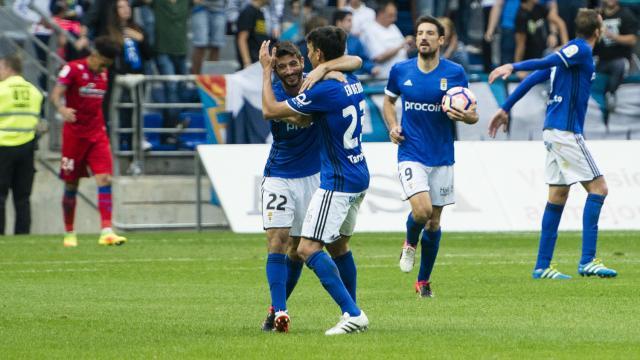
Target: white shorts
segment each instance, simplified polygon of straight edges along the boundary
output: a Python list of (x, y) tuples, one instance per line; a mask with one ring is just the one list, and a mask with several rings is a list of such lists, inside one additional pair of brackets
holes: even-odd
[(586, 146), (582, 135), (555, 129), (548, 129), (543, 131), (543, 138), (547, 151), (545, 171), (545, 180), (548, 185), (571, 185), (578, 182), (590, 181), (602, 175), (598, 169), (589, 151)]
[(264, 177), (262, 185), (262, 205), (263, 227), (266, 230), (272, 228), (290, 228), (290, 236), (300, 236), (302, 225), (311, 197), (318, 188), (320, 183), (320, 173), (307, 177), (290, 179), (274, 177)]
[(339, 239), (340, 235), (351, 236), (355, 227), (358, 210), (364, 198), (366, 192), (354, 193), (347, 193), (318, 189), (313, 195), (306, 214), (302, 228), (302, 237), (318, 241), (329, 244)]
[(428, 192), (433, 206), (445, 206), (455, 203), (454, 182), (454, 172), (453, 165), (445, 166), (429, 167), (418, 162), (408, 161), (403, 161), (398, 164), (399, 177), (404, 194), (403, 200), (407, 200), (414, 195), (421, 192)]

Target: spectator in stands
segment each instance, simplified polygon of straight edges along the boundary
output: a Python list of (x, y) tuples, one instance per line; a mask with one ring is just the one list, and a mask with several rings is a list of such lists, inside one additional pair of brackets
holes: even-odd
[[(151, 46), (147, 40), (146, 34), (141, 26), (135, 23), (132, 17), (132, 10), (127, 0), (119, 0), (113, 5), (107, 15), (107, 34), (112, 39), (120, 46), (121, 50), (120, 54), (114, 59), (113, 65), (109, 68), (108, 75), (107, 90), (103, 99), (103, 112), (105, 121), (110, 122), (110, 105), (114, 80), (116, 75), (129, 74), (140, 74), (144, 73), (145, 67), (145, 62), (152, 58), (152, 50)], [(119, 125), (126, 128), (131, 127), (131, 109), (121, 109), (119, 112)], [(120, 101), (130, 101), (131, 98), (129, 93), (125, 91), (122, 95)], [(129, 139), (130, 135), (123, 138)]]
[(444, 43), (441, 49), (441, 53), (443, 57), (459, 64), (467, 71), (469, 67), (469, 56), (464, 43), (458, 39), (455, 26), (452, 20), (446, 17), (437, 18), (445, 28)]
[[(483, 36), (482, 43), (482, 49), (483, 71), (488, 74), (493, 68), (493, 55), (492, 42), (485, 36)], [(481, 4), (482, 8), (483, 15), (484, 31), (486, 35), (489, 24), (489, 20), (492, 7), (494, 6), (495, 0), (482, 0)]]
[(414, 2), (417, 7), (416, 12), (417, 17), (425, 15), (436, 17), (443, 17), (448, 14), (449, 6), (449, 0), (418, 0)]
[(262, 8), (268, 4), (270, 0), (252, 0), (250, 4), (246, 5), (240, 13), (237, 22), (237, 30), (236, 41), (238, 52), (238, 59), (242, 67), (245, 68), (258, 61), (259, 50), (262, 42), (270, 39), (264, 14)]
[(364, 45), (370, 58), (378, 64), (381, 69), (377, 78), (382, 79), (388, 78), (389, 73), (393, 65), (398, 62), (407, 59), (407, 51), (411, 49), (414, 44), (414, 40), (412, 36), (404, 37), (395, 23), (397, 16), (397, 9), (394, 3), (390, 1), (381, 1), (376, 12), (376, 20), (366, 26), (364, 32), (360, 38)]
[[(305, 36), (315, 29), (324, 26), (328, 25), (327, 19), (323, 17), (315, 15), (308, 19), (308, 20), (304, 25), (305, 32)], [(305, 38), (304, 38), (299, 41), (296, 45), (299, 49), (304, 59), (304, 73), (312, 72), (313, 68), (308, 58), (308, 52), (307, 43)]]
[[(31, 4), (47, 17), (50, 16), (50, 0), (16, 0), (13, 4), (13, 10), (17, 15), (31, 25), (30, 32), (43, 43), (48, 47), (50, 38), (52, 34), (52, 30), (47, 24), (45, 19), (35, 11), (30, 9), (29, 6)], [(47, 50), (43, 49), (39, 46), (34, 46), (37, 59), (44, 68), (47, 68)], [(43, 73), (39, 76), (38, 83), (41, 89), (47, 89), (47, 78), (45, 73)]]
[(500, 64), (513, 63), (515, 51), (515, 42), (514, 37), (515, 21), (518, 9), (520, 4), (520, 0), (496, 0), (490, 12), (489, 21), (484, 37), (486, 42), (492, 42), (499, 23), (500, 25)]
[(66, 61), (70, 61), (88, 56), (89, 52), (89, 42), (87, 38), (82, 36), (82, 26), (80, 21), (73, 15), (75, 12), (69, 12), (68, 7), (68, 3), (64, 0), (57, 0), (52, 3), (51, 7), (52, 17), (58, 26), (77, 38), (76, 40), (72, 42), (63, 34), (57, 34), (57, 52), (60, 57)]
[(599, 59), (596, 69), (597, 73), (602, 73), (608, 75), (608, 81), (605, 91), (605, 96), (607, 104), (607, 110), (613, 111), (616, 101), (615, 94), (629, 68), (629, 62), (632, 54), (632, 50), (637, 41), (638, 21), (629, 10), (620, 6), (617, 0), (603, 0), (602, 14), (604, 26), (604, 31), (600, 42), (596, 47), (595, 52)]
[(362, 60), (362, 68), (355, 73), (360, 74), (365, 73), (374, 76), (378, 75), (380, 71), (380, 67), (375, 65), (375, 63), (370, 60), (366, 52), (362, 43), (358, 37), (351, 34), (352, 22), (353, 16), (350, 11), (342, 10), (335, 10), (333, 17), (333, 25), (343, 29), (348, 34), (347, 37), (346, 51), (348, 55), (359, 56)]
[(374, 10), (366, 6), (363, 0), (350, 0), (344, 10), (351, 12), (353, 16), (351, 32), (350, 33), (355, 36), (360, 36), (364, 31), (366, 27), (375, 21), (376, 14)]
[(557, 5), (558, 9), (558, 13), (566, 25), (568, 38), (572, 39), (576, 37), (575, 30), (575, 19), (580, 8), (585, 8), (589, 5), (587, 0), (560, 0)]
[(192, 67), (191, 69), (193, 74), (200, 74), (202, 63), (208, 52), (208, 61), (217, 61), (219, 58), (219, 49), (225, 46), (226, 21), (224, 12), (225, 4), (225, 0), (193, 0), (194, 5), (192, 9), (191, 21), (193, 50), (192, 51)]
[[(279, 38), (282, 31), (282, 24), (285, 8), (285, 0), (269, 0), (268, 3), (260, 8), (264, 16), (267, 32), (270, 37), (275, 39)], [(237, 23), (241, 12), (246, 6), (251, 4), (252, 0), (226, 0), (227, 4), (225, 10), (225, 14), (227, 21), (227, 32), (230, 34), (237, 34), (238, 30)], [(307, 5), (305, 1), (305, 8)]]
[[(105, 15), (114, 4), (116, 0), (94, 0), (89, 9), (83, 17), (82, 20), (83, 27), (82, 31), (82, 35), (93, 39), (100, 36), (106, 35), (107, 19)], [(151, 0), (143, 0), (147, 2)]]
[[(547, 19), (550, 34), (547, 38), (547, 48), (552, 49), (558, 48), (569, 41), (569, 38), (565, 21), (559, 16), (558, 4), (556, 0), (536, 0), (537, 3), (547, 8), (548, 12)], [(570, 21), (574, 22), (575, 17)]]
[[(566, 28), (564, 23), (561, 18), (557, 15), (557, 7), (554, 1), (548, 1), (546, 6), (537, 2), (539, 0), (522, 0), (516, 18), (515, 38), (516, 46), (514, 57), (514, 61), (519, 62), (525, 60), (537, 58), (541, 58), (556, 47), (559, 43), (558, 34), (556, 29), (560, 29), (562, 40), (567, 42)], [(526, 76), (527, 72), (520, 72), (516, 74), (522, 79)]]
[[(186, 74), (187, 36), (187, 23), (189, 16), (189, 0), (144, 0), (153, 10), (155, 21), (155, 41), (154, 48), (156, 65), (160, 74), (167, 75)], [(180, 102), (178, 87), (180, 83), (168, 80), (164, 85), (164, 101), (171, 103)], [(178, 124), (178, 118), (179, 112), (174, 109), (163, 110), (163, 127), (168, 128), (175, 128)], [(163, 134), (162, 141), (173, 146), (177, 138), (170, 134)]]

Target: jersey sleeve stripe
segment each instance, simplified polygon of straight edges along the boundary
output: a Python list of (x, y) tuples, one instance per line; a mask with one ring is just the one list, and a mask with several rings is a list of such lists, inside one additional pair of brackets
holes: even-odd
[(297, 109), (291, 105), (290, 105), (288, 101), (286, 101), (287, 106), (293, 110), (294, 111), (302, 115), (309, 116), (312, 114), (305, 113)]
[(569, 64), (568, 63), (559, 51), (556, 51), (555, 54), (558, 55), (563, 62), (567, 68), (569, 68)]
[(392, 92), (385, 87), (385, 91), (384, 89), (385, 94), (391, 97), (396, 98), (400, 96)]

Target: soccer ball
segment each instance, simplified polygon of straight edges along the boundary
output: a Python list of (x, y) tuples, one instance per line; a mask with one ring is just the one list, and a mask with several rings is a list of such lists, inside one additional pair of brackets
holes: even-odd
[(475, 95), (467, 88), (462, 87), (458, 86), (459, 87), (454, 87), (448, 90), (442, 99), (442, 108), (444, 112), (448, 112), (452, 107), (458, 110), (467, 110), (477, 105), (477, 101)]

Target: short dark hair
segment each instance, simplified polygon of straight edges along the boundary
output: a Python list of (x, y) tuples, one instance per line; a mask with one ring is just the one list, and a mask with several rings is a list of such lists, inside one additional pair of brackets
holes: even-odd
[(345, 10), (336, 10), (333, 15), (333, 18), (332, 25), (336, 25), (338, 21), (343, 21), (347, 16), (352, 15), (353, 15), (352, 12)]
[(278, 58), (283, 57), (281, 56), (291, 55), (299, 58), (302, 57), (301, 53), (298, 47), (291, 42), (289, 41), (283, 41), (281, 42), (280, 42), (275, 45), (276, 51), (275, 55), (277, 59)]
[(435, 25), (437, 29), (439, 37), (440, 36), (444, 36), (445, 34), (445, 29), (442, 23), (436, 18), (431, 16), (425, 15), (420, 17), (416, 20), (414, 31), (414, 34), (417, 34), (418, 27), (422, 24), (425, 23), (429, 23)]
[(306, 37), (306, 41), (313, 44), (314, 48), (319, 49), (323, 52), (325, 61), (327, 61), (343, 56), (345, 52), (347, 33), (343, 30), (334, 26), (324, 26), (316, 29), (309, 33)]
[(308, 34), (315, 29), (323, 26), (327, 26), (328, 24), (328, 20), (321, 16), (317, 16), (317, 15), (309, 18), (304, 25), (305, 33), (306, 34)]
[(595, 9), (580, 8), (575, 18), (576, 31), (576, 35), (583, 38), (588, 38), (592, 37), (595, 33), (595, 31), (601, 27), (602, 23), (599, 17), (599, 13)]
[(119, 43), (115, 40), (107, 36), (99, 36), (94, 41), (94, 47), (97, 52), (102, 56), (109, 59), (116, 59), (120, 55), (121, 51), (121, 47)]
[(3, 61), (6, 65), (8, 67), (14, 71), (15, 73), (20, 74), (22, 73), (22, 59), (20, 55), (16, 52), (0, 57), (0, 61)]
[(392, 5), (396, 7), (397, 9), (397, 6), (395, 2), (391, 0), (381, 0), (377, 2), (377, 7), (376, 5), (375, 12), (376, 16), (377, 16), (383, 11), (388, 7), (386, 6)]

